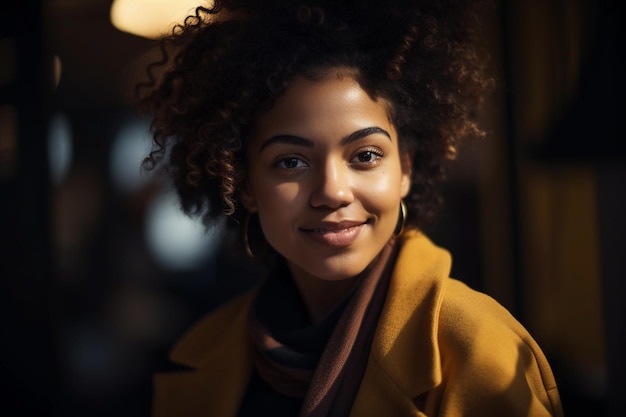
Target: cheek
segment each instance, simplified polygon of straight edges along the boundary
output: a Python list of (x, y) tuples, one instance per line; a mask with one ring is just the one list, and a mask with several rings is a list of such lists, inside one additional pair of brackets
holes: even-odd
[(284, 230), (284, 226), (297, 213), (301, 197), (300, 188), (296, 183), (278, 184), (259, 183), (254, 185), (254, 190), (259, 216), (265, 233), (271, 235), (277, 230)]
[(296, 183), (284, 183), (278, 184), (266, 183), (262, 183), (255, 187), (255, 193), (256, 199), (260, 208), (263, 207), (271, 208), (274, 210), (280, 209), (285, 210), (287, 205), (292, 205), (296, 203), (300, 196), (300, 186)]
[(360, 195), (365, 199), (370, 200), (382, 208), (385, 207), (395, 207), (403, 196), (403, 185), (401, 171), (392, 169), (380, 172), (366, 178), (359, 182)]

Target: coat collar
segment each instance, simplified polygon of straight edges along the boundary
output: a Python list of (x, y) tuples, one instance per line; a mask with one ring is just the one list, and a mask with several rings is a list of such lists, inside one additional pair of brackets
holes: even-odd
[[(369, 361), (353, 410), (352, 415), (375, 415), (371, 409), (376, 406), (376, 398), (380, 397), (379, 405), (389, 407), (389, 398), (395, 396), (400, 407), (392, 412), (393, 415), (413, 415), (414, 411), (413, 401), (440, 383), (442, 378), (442, 374), (438, 342), (438, 317), (446, 281), (449, 276), (451, 264), (451, 258), (448, 252), (434, 245), (426, 236), (415, 230), (411, 230), (404, 233), (402, 244), (391, 279), (385, 303), (374, 338)], [(390, 410), (384, 411), (384, 407), (381, 412), (388, 415)]]
[[(449, 274), (451, 262), (449, 254), (435, 245), (421, 233), (413, 230), (405, 232), (372, 346), (368, 367), (355, 402), (353, 415), (359, 415), (358, 409), (371, 407), (372, 393), (383, 392), (386, 381), (399, 389), (399, 395), (414, 399), (438, 384), (442, 380), (437, 339), (437, 320), (445, 280)], [(256, 291), (252, 291), (219, 309), (193, 327), (174, 348), (170, 356), (173, 361), (191, 367), (192, 371), (156, 374), (153, 409), (155, 417), (168, 415), (187, 416), (195, 415), (230, 416), (235, 415), (247, 384), (252, 369), (251, 350), (246, 328), (249, 311)]]
[[(397, 259), (387, 296), (374, 340), (373, 353), (399, 384), (406, 388), (407, 393), (418, 394), (441, 380), (441, 374), (437, 332), (438, 316), (446, 280), (450, 275), (451, 259), (447, 251), (433, 245), (425, 236), (413, 231), (406, 238)], [(416, 380), (415, 375), (423, 376)]]
[(177, 416), (182, 417), (200, 416), (223, 417), (235, 415), (251, 374), (252, 366), (252, 353), (247, 332), (248, 317), (255, 291), (251, 291), (228, 303), (201, 320), (188, 331), (175, 346), (170, 354), (171, 361), (193, 368), (188, 371), (160, 373), (154, 376), (153, 405), (153, 417)]

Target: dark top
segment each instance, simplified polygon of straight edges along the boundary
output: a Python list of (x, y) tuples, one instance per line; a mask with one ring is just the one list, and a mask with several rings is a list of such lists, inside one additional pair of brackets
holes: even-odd
[[(281, 264), (259, 291), (254, 310), (257, 319), (267, 328), (274, 338), (291, 349), (276, 349), (271, 352), (273, 360), (282, 364), (307, 369), (314, 369), (319, 361), (325, 346), (345, 308), (352, 292), (342, 300), (324, 320), (317, 324), (313, 324), (302, 299), (286, 265)], [(275, 391), (254, 369), (246, 390), (237, 417), (267, 415), (293, 417), (299, 414), (304, 398), (287, 396)]]

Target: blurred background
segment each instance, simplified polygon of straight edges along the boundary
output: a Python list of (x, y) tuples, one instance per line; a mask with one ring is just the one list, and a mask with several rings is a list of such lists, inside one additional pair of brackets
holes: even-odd
[[(152, 373), (168, 370), (167, 350), (190, 324), (218, 304), (251, 285), (257, 267), (225, 246), (217, 228), (204, 232), (198, 223), (179, 214), (174, 197), (138, 168), (150, 145), (148, 122), (131, 101), (132, 86), (157, 51), (155, 38), (194, 7), (195, 2), (156, 0), (8, 0), (0, 6), (0, 381), (0, 416), (149, 416)], [(489, 294), (506, 306), (534, 334), (554, 368), (567, 416), (619, 416), (625, 408), (626, 286), (622, 278), (626, 245), (626, 157), (623, 144), (626, 88), (625, 21), (614, 0), (502, 0), (485, 22), (484, 45), (489, 49), (498, 86), (481, 116), (488, 138), (464, 145), (443, 189), (446, 207), (428, 231), (435, 242), (451, 250), (454, 260), (452, 275)]]

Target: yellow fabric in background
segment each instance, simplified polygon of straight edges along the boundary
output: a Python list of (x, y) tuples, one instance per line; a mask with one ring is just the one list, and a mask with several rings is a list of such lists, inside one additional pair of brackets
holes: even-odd
[(598, 236), (595, 179), (592, 167), (577, 165), (564, 165), (545, 168), (534, 167), (527, 169), (523, 178), (522, 194), (525, 265), (524, 310), (528, 312), (528, 326), (543, 344), (546, 350), (554, 352), (581, 383), (597, 386), (603, 378), (605, 363), (604, 329)]
[[(508, 140), (503, 136), (501, 140), (513, 150), (496, 143), (494, 154), (507, 161), (507, 151), (514, 154), (518, 188), (494, 188), (494, 178), (506, 177), (506, 167), (493, 168), (482, 176), (482, 193), (498, 191), (501, 200), (507, 198), (506, 193), (516, 193), (517, 207), (511, 207), (511, 212), (519, 215), (517, 221), (521, 250), (517, 253), (521, 275), (522, 320), (553, 360), (558, 360), (573, 384), (578, 385), (576, 391), (599, 397), (604, 395), (606, 366), (601, 272), (596, 187), (596, 176), (591, 164), (566, 158), (568, 138), (559, 138), (565, 149), (553, 149), (554, 155), (548, 159), (536, 159), (529, 151), (548, 143), (552, 129), (561, 119), (578, 93), (582, 71), (590, 54), (597, 29), (595, 25), (599, 5), (591, 0), (513, 0), (500, 3), (506, 17), (502, 30), (507, 43), (501, 46), (509, 54), (505, 61), (510, 83), (503, 92), (511, 106), (509, 132), (513, 137)], [(496, 282), (499, 276), (490, 272), (507, 266), (506, 260), (490, 259), (489, 253), (505, 253), (498, 245), (498, 239), (506, 249), (509, 230), (498, 231), (496, 225), (506, 225), (507, 213), (498, 215), (498, 207), (506, 208), (506, 201), (483, 197), (483, 212), (485, 241), (486, 285), (488, 291), (507, 303), (511, 297), (507, 292), (509, 286)], [(583, 138), (591, 142), (594, 138)]]

